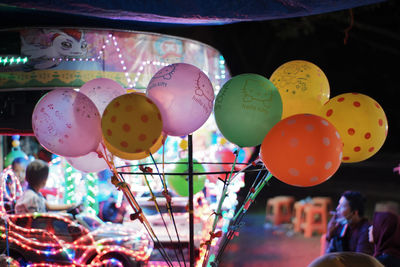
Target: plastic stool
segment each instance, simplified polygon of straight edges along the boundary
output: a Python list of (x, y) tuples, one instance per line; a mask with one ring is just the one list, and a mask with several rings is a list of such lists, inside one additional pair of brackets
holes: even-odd
[(294, 225), (294, 232), (300, 232), (301, 230), (301, 224), (304, 223), (304, 208), (306, 204), (306, 202), (302, 201), (298, 201), (294, 203), (294, 217), (292, 222)]
[(318, 196), (320, 197), (313, 197), (312, 200), (311, 200), (314, 205), (321, 206), (328, 212), (331, 210), (332, 210), (332, 201), (330, 197), (322, 197)]
[(304, 208), (305, 217), (305, 221), (301, 225), (301, 229), (304, 230), (304, 236), (307, 237), (311, 237), (314, 232), (316, 231), (321, 234), (322, 234), (326, 233), (327, 221), (327, 211), (324, 207), (312, 204), (306, 204)]
[(322, 234), (320, 238), (320, 256), (324, 255), (326, 252), (326, 250), (328, 246), (326, 238), (326, 233), (324, 234)]
[(288, 196), (276, 196), (278, 197), (271, 198), (267, 201), (266, 214), (266, 219), (267, 221), (271, 221), (274, 225), (278, 225), (282, 223), (289, 222), (291, 222), (292, 214), (292, 206), (295, 200), (294, 197)]

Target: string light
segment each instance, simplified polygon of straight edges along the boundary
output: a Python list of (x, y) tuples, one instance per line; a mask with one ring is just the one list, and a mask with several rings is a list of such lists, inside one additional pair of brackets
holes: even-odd
[(146, 65), (163, 66), (168, 66), (169, 64), (164, 62), (156, 61), (152, 61), (146, 60), (148, 61), (142, 61), (141, 65), (135, 76), (134, 83), (130, 86), (134, 88), (135, 88), (140, 76), (141, 76), (144, 69)]
[[(4, 200), (6, 200), (11, 203), (16, 203), (17, 198), (19, 198), (22, 194), (22, 187), (18, 178), (15, 174), (12, 169), (12, 166), (10, 165), (1, 172), (0, 177), (0, 214), (3, 214), (7, 212), (5, 208), (5, 204)], [(8, 188), (9, 190), (6, 189)]]
[(0, 57), (0, 64), (7, 65), (5, 64), (13, 65), (20, 64), (24, 64), (28, 62), (28, 57), (9, 57), (5, 56), (7, 57)]
[[(57, 214), (44, 214), (36, 213), (32, 214), (8, 215), (2, 217), (7, 220), (8, 230), (8, 239), (10, 243), (20, 247), (25, 250), (48, 257), (53, 256), (65, 258), (66, 254), (71, 264), (76, 265), (87, 264), (92, 255), (96, 255), (88, 266), (101, 266), (105, 263), (117, 263), (119, 267), (118, 261), (112, 259), (102, 260), (105, 255), (112, 253), (117, 253), (125, 255), (138, 261), (144, 262), (148, 260), (154, 245), (144, 231), (140, 230), (123, 229), (122, 226), (113, 226), (113, 230), (122, 237), (105, 238), (95, 239), (95, 236), (108, 236), (103, 233), (109, 233), (106, 227), (100, 227), (90, 233), (85, 227), (79, 226), (82, 232), (80, 237), (72, 243), (57, 237), (54, 232), (54, 229), (36, 229), (26, 228), (16, 225), (14, 222), (18, 220), (42, 218), (57, 220), (62, 221), (69, 225), (75, 225), (77, 224), (67, 217)], [(1, 233), (0, 238), (6, 239), (5, 228), (2, 224), (0, 228)], [(44, 262), (30, 264), (29, 266), (49, 266)], [(130, 248), (123, 247), (126, 243)], [(52, 264), (52, 266), (61, 266), (63, 265)]]

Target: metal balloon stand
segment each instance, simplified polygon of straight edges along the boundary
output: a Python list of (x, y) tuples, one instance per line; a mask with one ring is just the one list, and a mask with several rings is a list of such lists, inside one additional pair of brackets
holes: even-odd
[(188, 134), (188, 173), (189, 199), (189, 232), (189, 248), (190, 267), (194, 267), (195, 262), (194, 261), (194, 216), (193, 211), (194, 213), (193, 200), (193, 153), (192, 134)]

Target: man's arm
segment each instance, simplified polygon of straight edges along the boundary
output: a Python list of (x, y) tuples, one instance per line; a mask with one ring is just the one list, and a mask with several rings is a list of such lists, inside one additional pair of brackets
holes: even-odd
[(46, 202), (46, 209), (49, 211), (61, 211), (65, 210), (65, 211), (69, 209), (73, 208), (77, 206), (75, 203), (69, 204), (57, 204), (49, 203), (47, 200)]

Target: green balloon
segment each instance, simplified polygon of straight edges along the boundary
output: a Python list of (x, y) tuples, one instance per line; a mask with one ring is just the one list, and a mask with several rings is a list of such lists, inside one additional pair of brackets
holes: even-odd
[[(189, 196), (188, 183), (188, 175), (167, 175), (167, 182), (178, 195), (183, 196)], [(193, 175), (193, 193), (195, 194), (200, 191), (204, 188), (205, 184), (206, 175)], [(188, 173), (188, 164), (176, 164), (174, 169), (171, 171), (174, 173)], [(194, 159), (193, 162), (193, 173), (205, 172), (205, 168), (200, 164), (195, 164), (199, 162)], [(187, 162), (187, 159), (181, 159), (177, 162)]]
[(28, 159), (27, 155), (19, 148), (21, 147), (14, 147), (11, 149), (11, 153), (10, 151), (5, 158), (5, 162), (4, 163), (5, 167), (11, 165), (14, 160), (15, 159), (21, 157), (27, 159)]
[(252, 147), (261, 144), (265, 136), (274, 125), (281, 120), (282, 112), (282, 101), (278, 89), (266, 78), (257, 74), (242, 74), (232, 78), (223, 85), (216, 98), (214, 108), (214, 113), (217, 126), (224, 137), (231, 142), (241, 147)]

